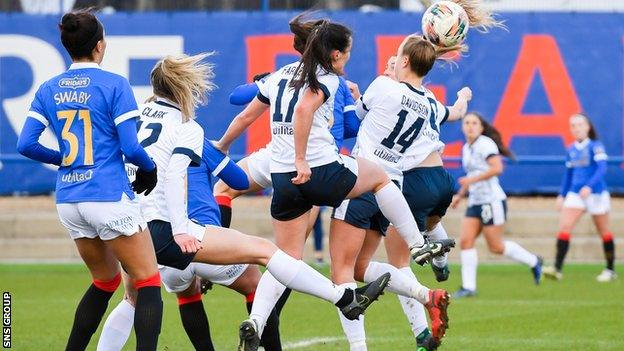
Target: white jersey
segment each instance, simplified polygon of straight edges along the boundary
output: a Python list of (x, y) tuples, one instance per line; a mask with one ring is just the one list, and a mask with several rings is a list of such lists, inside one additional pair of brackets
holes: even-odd
[[(269, 76), (264, 83), (258, 85), (259, 90), (258, 97), (263, 103), (270, 104), (270, 121), (272, 140), (270, 144), (271, 148), (271, 173), (281, 173), (295, 171), (294, 161), (295, 157), (294, 124), (296, 117), (294, 113), (295, 107), (305, 88), (297, 90), (289, 86), (300, 62), (295, 62), (281, 68)], [(314, 115), (307, 145), (306, 159), (310, 167), (315, 167), (331, 163), (338, 160), (338, 151), (334, 138), (330, 132), (330, 124), (333, 119), (334, 98), (339, 84), (338, 76), (332, 73), (322, 72), (317, 74), (322, 91), (325, 96), (325, 101), (317, 110)]]
[[(174, 233), (187, 233), (188, 222), (184, 179), (190, 161), (192, 166), (197, 166), (201, 164), (204, 132), (200, 125), (193, 120), (183, 123), (181, 113), (177, 106), (169, 101), (160, 98), (156, 101), (139, 105), (140, 117), (139, 123), (138, 138), (141, 144), (157, 166), (158, 181), (156, 186), (148, 196), (140, 196), (141, 211), (146, 221), (159, 220), (170, 222)], [(173, 155), (184, 155), (183, 159), (179, 157), (177, 162), (172, 162)], [(168, 194), (181, 195), (174, 199)], [(185, 190), (180, 192), (180, 187)]]
[(425, 88), (417, 89), (406, 83), (399, 83), (386, 76), (380, 76), (373, 81), (357, 103), (356, 112), (362, 121), (353, 154), (376, 162), (382, 166), (392, 179), (399, 179), (402, 175), (402, 171), (411, 169), (417, 166), (433, 151), (440, 151), (445, 147), (439, 138), (439, 127), (448, 117), (448, 108), (436, 100), (432, 93)]
[[(481, 135), (471, 144), (465, 143), (462, 150), (462, 163), (463, 167), (466, 172), (468, 177), (471, 177), (482, 174), (487, 171), (490, 167), (487, 162), (488, 158), (492, 156), (499, 155), (499, 150), (495, 142), (489, 137)], [(469, 186), (468, 206), (486, 204), (506, 199), (506, 195), (501, 187), (497, 176), (494, 176), (489, 179), (474, 183)]]

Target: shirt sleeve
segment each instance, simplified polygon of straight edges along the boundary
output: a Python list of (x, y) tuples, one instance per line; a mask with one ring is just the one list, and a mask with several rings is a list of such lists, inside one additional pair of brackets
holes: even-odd
[(344, 130), (344, 138), (346, 139), (356, 137), (358, 133), (360, 125), (360, 120), (356, 113), (356, 109), (354, 100), (348, 87), (345, 81), (344, 102), (343, 112)]
[(113, 100), (111, 106), (111, 112), (115, 125), (118, 125), (126, 120), (140, 116), (139, 115), (138, 107), (132, 90), (128, 81), (124, 78), (120, 77), (119, 82), (114, 90)]
[(594, 161), (598, 162), (599, 161), (605, 161), (609, 158), (608, 157), (606, 153), (605, 148), (602, 142), (598, 141), (594, 141), (592, 147), (593, 157)]
[(202, 158), (207, 165), (208, 170), (213, 176), (221, 178), (226, 184), (236, 190), (245, 190), (249, 188), (249, 181), (247, 175), (234, 161), (217, 149), (214, 146), (209, 140), (204, 140), (204, 152)]
[(358, 100), (355, 106), (356, 113), (360, 120), (364, 119), (369, 110), (381, 102), (389, 89), (391, 89), (389, 81), (393, 81), (389, 77), (379, 76), (373, 81), (362, 95)]
[(480, 148), (482, 154), (486, 160), (493, 156), (499, 155), (500, 153), (498, 147), (494, 141), (488, 138), (483, 142)]
[(449, 108), (447, 106), (440, 102), (436, 99), (435, 101), (436, 103), (437, 113), (436, 118), (436, 122), (440, 125), (444, 124), (447, 120), (449, 116), (450, 112)]
[(41, 162), (60, 166), (62, 160), (62, 156), (59, 151), (54, 150), (47, 148), (38, 142), (40, 136), (47, 127), (40, 121), (32, 116), (28, 116), (23, 127), (18, 139), (17, 148), (19, 153), (31, 159)]
[(201, 165), (203, 147), (204, 131), (195, 121), (188, 121), (190, 122), (183, 123), (178, 127), (175, 146), (173, 150), (173, 154), (179, 154), (187, 156), (191, 162), (191, 166), (197, 166)]
[(258, 85), (254, 82), (255, 83), (251, 83), (237, 86), (232, 92), (229, 97), (230, 104), (237, 105), (245, 105), (251, 102), (257, 95), (259, 91)]
[(37, 120), (42, 123), (45, 127), (49, 126), (50, 122), (49, 122), (48, 117), (46, 117), (47, 113), (45, 112), (45, 108), (41, 98), (43, 85), (42, 85), (36, 93), (34, 97), (27, 115), (27, 117), (31, 117)]
[(258, 89), (256, 96), (259, 100), (265, 104), (270, 104), (270, 100), (269, 89), (270, 84), (269, 84), (272, 78), (275, 74), (272, 74), (255, 83)]

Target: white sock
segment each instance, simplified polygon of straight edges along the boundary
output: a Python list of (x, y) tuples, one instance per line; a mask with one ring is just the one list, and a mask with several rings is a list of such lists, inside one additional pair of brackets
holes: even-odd
[(393, 225), (401, 236), (406, 242), (410, 248), (414, 246), (423, 246), (424, 240), (408, 205), (400, 189), (393, 183), (391, 182), (385, 186), (374, 194), (379, 208), (384, 215)]
[(249, 317), (256, 321), (258, 328), (257, 333), (261, 336), (267, 320), (277, 302), (286, 288), (285, 286), (275, 279), (269, 271), (265, 271), (261, 277), (255, 292), (254, 302), (253, 302), (251, 311)]
[(504, 248), (503, 255), (516, 261), (527, 265), (530, 267), (534, 267), (538, 262), (538, 257), (531, 253), (515, 242), (511, 241), (504, 241)]
[[(339, 308), (337, 310), (341, 324), (350, 346), (350, 351), (367, 351), (365, 331), (364, 324), (364, 315), (360, 315), (358, 319), (354, 320), (348, 320), (342, 313)], [(353, 289), (357, 288), (357, 284), (354, 282), (352, 283), (347, 283), (339, 285), (344, 289)]]
[[(437, 240), (448, 239), (448, 235), (445, 229), (442, 224), (443, 223), (438, 223), (432, 230), (427, 232), (428, 235), (431, 240)], [(432, 261), (434, 266), (441, 268), (447, 265), (448, 259), (448, 253), (443, 254), (445, 255), (435, 257)]]
[(335, 304), (343, 296), (345, 289), (337, 286), (324, 276), (300, 260), (297, 260), (278, 249), (267, 263), (267, 270), (281, 283), (294, 290), (315, 296)]
[(409, 277), (393, 266), (389, 264), (371, 261), (366, 270), (364, 276), (364, 281), (368, 283), (373, 281), (383, 274), (389, 272), (391, 275), (390, 281), (387, 287), (388, 291), (407, 297), (414, 298), (424, 305), (428, 302), (429, 290), (428, 288), (420, 284), (417, 279)]
[(133, 327), (135, 308), (127, 300), (122, 300), (108, 316), (104, 324), (97, 346), (97, 351), (117, 351), (121, 350), (127, 341), (131, 333)]
[[(414, 335), (414, 337), (418, 337), (424, 330), (428, 328), (428, 325), (426, 313), (424, 306), (415, 299), (397, 295), (402, 308), (407, 318)], [(411, 278), (416, 279), (416, 277), (409, 266), (398, 269), (402, 272), (402, 273)]]
[(463, 288), (473, 291), (476, 291), (476, 282), (478, 259), (477, 252), (476, 248), (472, 248), (465, 250), (461, 250), (461, 263), (462, 285)]

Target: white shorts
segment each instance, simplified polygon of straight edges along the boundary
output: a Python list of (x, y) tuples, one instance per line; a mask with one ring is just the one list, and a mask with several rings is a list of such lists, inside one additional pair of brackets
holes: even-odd
[(247, 159), (247, 165), (249, 172), (250, 177), (260, 186), (265, 189), (272, 187), (271, 173), (270, 170), (271, 153), (269, 149), (265, 147), (251, 154)]
[(164, 266), (159, 266), (161, 280), (166, 290), (171, 293), (181, 292), (187, 289), (194, 280), (196, 276), (210, 281), (216, 284), (227, 286), (231, 285), (235, 281), (244, 273), (248, 266), (247, 264), (223, 265), (215, 265), (193, 262), (184, 270), (179, 270), (175, 268)]
[(116, 202), (93, 202), (67, 203), (57, 204), (57, 211), (59, 215), (60, 222), (66, 227), (72, 239), (88, 238), (92, 239), (98, 237), (102, 240), (111, 240), (121, 235), (130, 236), (147, 228), (147, 224), (143, 218), (140, 211), (138, 199), (130, 200), (126, 194), (123, 194), (121, 200)]
[(597, 194), (592, 193), (585, 199), (581, 198), (581, 196), (577, 193), (572, 192), (568, 192), (565, 198), (563, 205), (564, 208), (570, 208), (581, 209), (586, 211), (592, 215), (600, 215), (608, 213), (610, 209), (610, 195), (606, 190), (601, 193)]

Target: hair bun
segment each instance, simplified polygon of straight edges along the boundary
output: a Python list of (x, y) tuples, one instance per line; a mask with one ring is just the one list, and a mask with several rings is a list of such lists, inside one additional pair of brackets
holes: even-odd
[(78, 30), (79, 28), (79, 22), (78, 17), (76, 14), (72, 13), (67, 13), (62, 17), (61, 24), (61, 30), (68, 32), (74, 32)]

